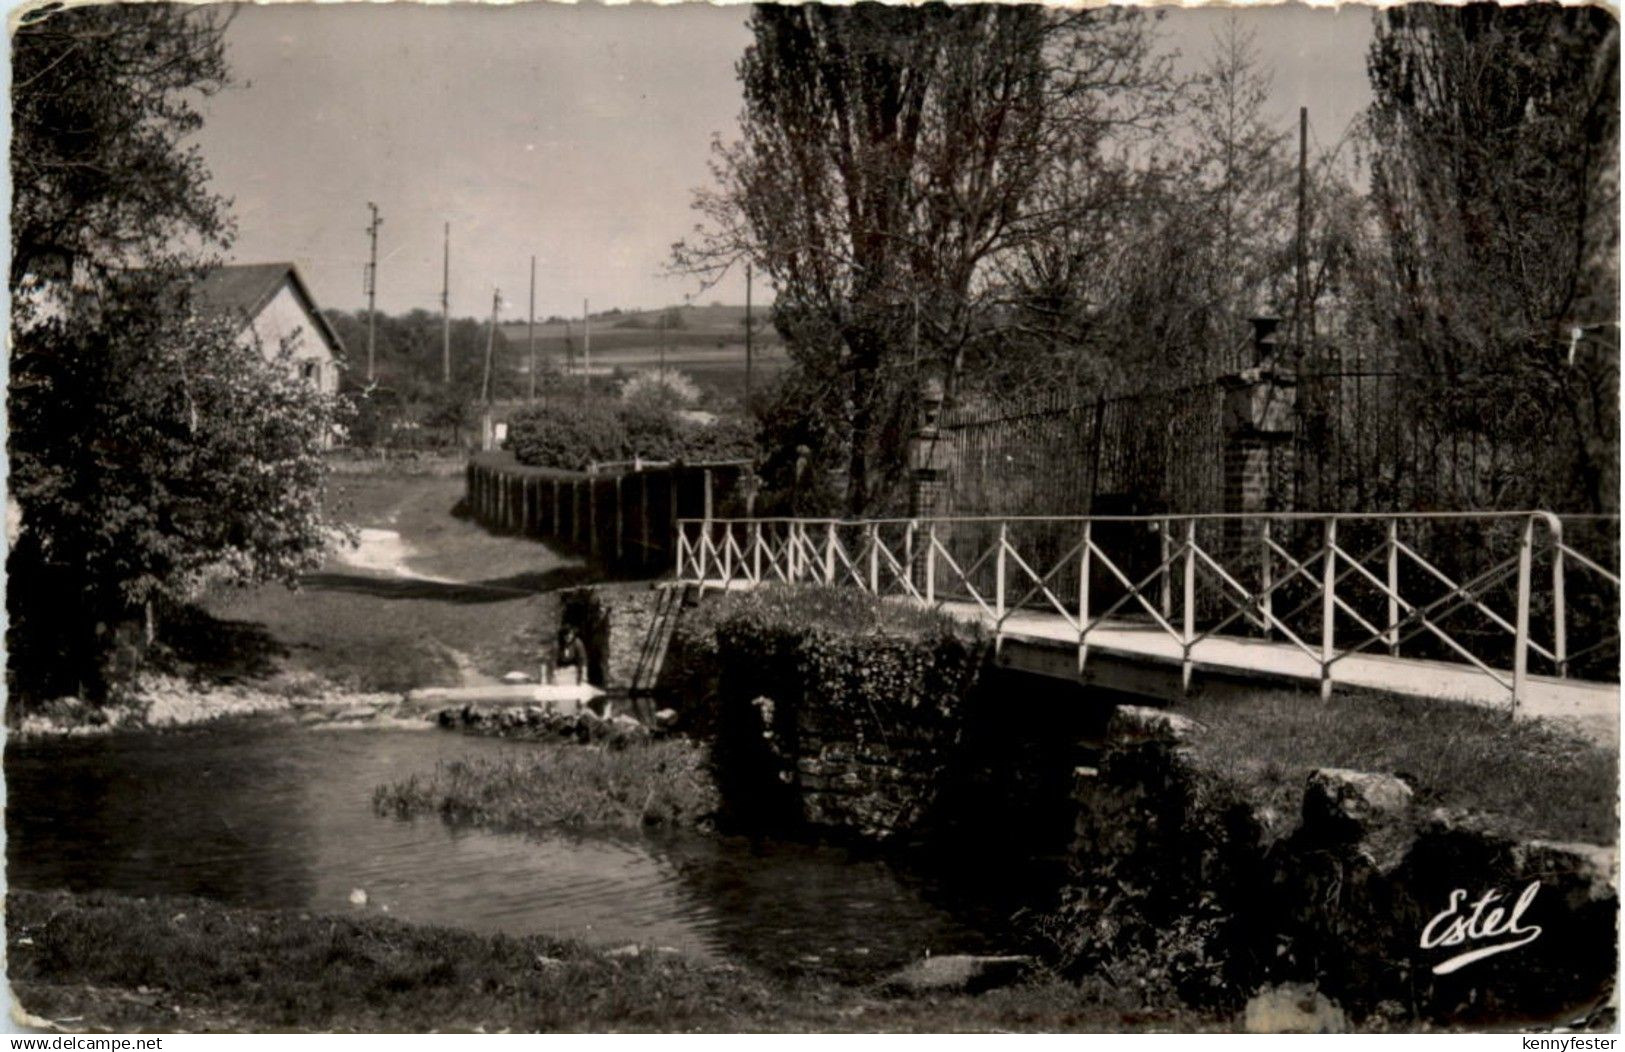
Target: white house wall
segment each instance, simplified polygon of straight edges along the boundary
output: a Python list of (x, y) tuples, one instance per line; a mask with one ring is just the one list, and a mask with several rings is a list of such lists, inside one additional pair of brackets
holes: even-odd
[(244, 332), (244, 340), (256, 341), (267, 357), (274, 358), (279, 352), (284, 340), (292, 338), (291, 351), (296, 367), (302, 370), (315, 369), (317, 383), (321, 390), (332, 394), (338, 390), (338, 372), (333, 357), (317, 329), (317, 323), (304, 308), (289, 284), (285, 282), (276, 295), (259, 313)]

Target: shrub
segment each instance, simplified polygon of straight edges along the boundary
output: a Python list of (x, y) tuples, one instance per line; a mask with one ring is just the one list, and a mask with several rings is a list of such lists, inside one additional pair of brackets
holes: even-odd
[(510, 422), (507, 445), (520, 463), (582, 471), (595, 462), (622, 461), (640, 457), (648, 460), (697, 461), (750, 458), (755, 451), (754, 429), (746, 422), (729, 420), (697, 425), (685, 421), (672, 410), (642, 398), (628, 403), (596, 399), (563, 412), (556, 408), (536, 407), (520, 410)]
[(700, 389), (687, 375), (675, 370), (650, 369), (633, 373), (626, 381), (621, 390), (621, 401), (628, 406), (642, 405), (667, 410), (690, 408), (698, 403), (701, 395)]
[(566, 412), (543, 407), (526, 408), (516, 413), (509, 426), (508, 447), (521, 463), (577, 470), (583, 470), (596, 461), (620, 460), (628, 456), (626, 429), (615, 406), (601, 401), (589, 401)]

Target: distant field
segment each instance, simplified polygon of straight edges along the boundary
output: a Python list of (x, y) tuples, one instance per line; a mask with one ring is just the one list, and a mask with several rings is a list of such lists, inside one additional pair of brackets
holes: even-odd
[[(657, 368), (663, 359), (666, 367), (686, 373), (703, 388), (727, 398), (741, 399), (745, 386), (744, 307), (715, 305), (628, 313), (591, 320), (591, 364), (593, 375), (607, 375), (618, 369), (632, 370)], [(541, 360), (562, 372), (575, 373), (582, 367), (583, 333), (579, 319), (567, 326), (561, 323), (535, 325), (536, 347)], [(772, 329), (767, 307), (755, 310), (754, 373), (756, 384), (771, 383), (789, 364), (787, 349)], [(527, 324), (520, 321), (499, 326), (511, 352), (523, 355), (527, 344)], [(662, 316), (681, 318), (681, 327), (658, 328)]]

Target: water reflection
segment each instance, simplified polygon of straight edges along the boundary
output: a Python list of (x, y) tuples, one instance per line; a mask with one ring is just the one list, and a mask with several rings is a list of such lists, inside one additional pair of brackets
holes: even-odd
[(924, 954), (993, 950), (998, 921), (956, 902), (945, 888), (841, 848), (716, 837), (516, 836), (450, 828), (436, 819), (401, 820), (372, 814), (371, 791), (382, 782), (430, 771), (439, 760), (527, 751), (534, 746), (434, 731), (305, 729), (275, 723), (226, 728), (11, 745), (6, 753), (9, 884), (23, 888), (203, 896), (237, 905), (345, 911), (351, 889), (366, 888), (370, 906), (406, 920), (494, 932), (558, 934), (610, 945), (634, 941), (675, 947), (698, 957), (732, 957), (777, 970), (812, 971), (859, 978)]

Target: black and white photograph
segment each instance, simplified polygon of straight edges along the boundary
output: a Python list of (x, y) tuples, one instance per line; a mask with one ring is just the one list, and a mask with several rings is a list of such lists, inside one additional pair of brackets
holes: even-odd
[(1176, 4), (9, 1), (9, 339), (5, 429), (4, 994), (12, 1046), (152, 1051), (192, 1034), (546, 1034), (1490, 1034), (1552, 1052), (1610, 1048), (1618, 1033), (1620, 780), (1620, 10), (1602, 3)]

